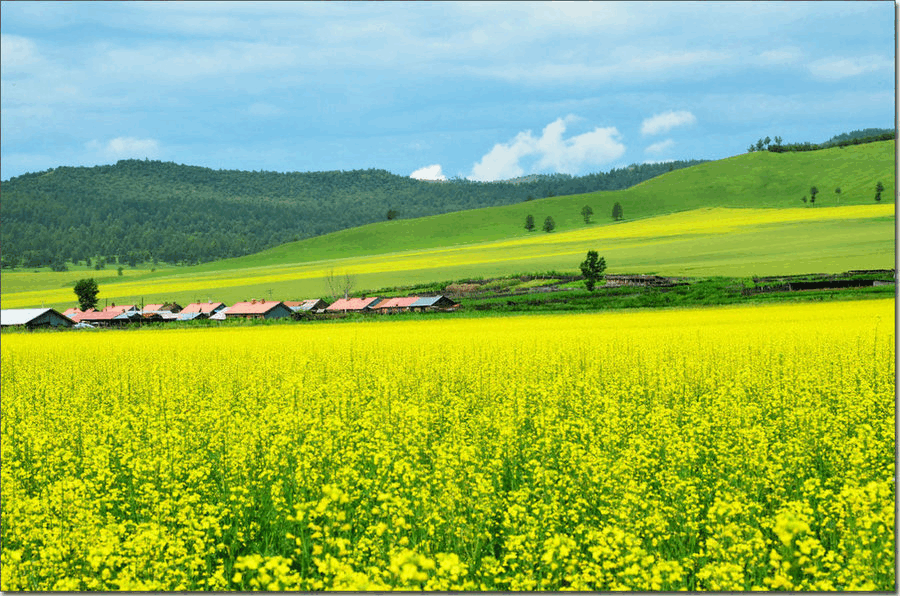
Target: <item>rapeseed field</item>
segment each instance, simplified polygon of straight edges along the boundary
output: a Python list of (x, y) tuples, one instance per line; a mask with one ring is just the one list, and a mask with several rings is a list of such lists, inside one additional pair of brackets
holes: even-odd
[(2, 373), (2, 590), (11, 590), (656, 590), (895, 590), (894, 300), (687, 310), (473, 319), (362, 322), (217, 329), (8, 334), (0, 346)]

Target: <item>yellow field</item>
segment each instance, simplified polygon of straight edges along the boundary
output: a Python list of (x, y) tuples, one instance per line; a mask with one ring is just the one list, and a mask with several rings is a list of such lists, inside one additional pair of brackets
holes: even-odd
[[(277, 300), (327, 296), (326, 276), (332, 271), (356, 277), (358, 291), (457, 279), (472, 276), (488, 276), (552, 270), (575, 271), (587, 250), (597, 250), (606, 258), (610, 273), (656, 273), (666, 275), (731, 275), (738, 276), (836, 272), (857, 269), (891, 268), (894, 264), (894, 204), (880, 204), (822, 208), (772, 209), (702, 209), (611, 225), (599, 225), (550, 234), (538, 232), (525, 237), (439, 248), (393, 252), (304, 262), (302, 249), (263, 265), (255, 265), (252, 259), (242, 259), (239, 269), (225, 260), (216, 271), (173, 268), (155, 273), (126, 270), (121, 278), (113, 272), (102, 272), (100, 299), (123, 303), (218, 300), (231, 303), (252, 298), (267, 298), (269, 289)], [(59, 273), (7, 272), (3, 276), (2, 308), (53, 306), (63, 309), (76, 303), (72, 288), (76, 279), (95, 275), (90, 271)]]
[(2, 590), (285, 590), (423, 588), (430, 590), (748, 590), (894, 590), (894, 300), (554, 316), (345, 323), (221, 329), (4, 334), (2, 345)]

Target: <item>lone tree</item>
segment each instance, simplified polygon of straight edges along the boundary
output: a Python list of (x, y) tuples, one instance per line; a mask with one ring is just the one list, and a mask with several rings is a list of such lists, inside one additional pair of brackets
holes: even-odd
[(525, 229), (530, 232), (534, 230), (535, 226), (534, 216), (530, 214), (526, 216), (525, 225)]
[(552, 232), (555, 228), (555, 223), (551, 216), (547, 216), (544, 222), (543, 227), (544, 232)]
[(840, 195), (841, 193), (841, 189), (840, 187), (836, 187), (834, 192), (837, 196), (837, 203), (839, 204)]
[(876, 191), (875, 200), (876, 202), (880, 202), (881, 198), (881, 194), (884, 190), (884, 187), (881, 181), (879, 181), (876, 186)]
[(616, 202), (613, 207), (612, 212), (612, 218), (617, 221), (623, 219), (623, 209), (620, 203)]
[(585, 205), (581, 210), (581, 214), (586, 224), (590, 223), (590, 218), (594, 213), (592, 209), (589, 205)]
[(802, 202), (805, 203), (807, 202), (807, 199), (805, 195), (802, 198)]
[(96, 282), (93, 278), (79, 279), (74, 286), (74, 291), (77, 297), (79, 304), (81, 310), (85, 311), (96, 307), (98, 301), (97, 297), (99, 292), (98, 286)]
[(598, 281), (602, 280), (602, 275), (606, 268), (605, 258), (599, 256), (597, 251), (592, 250), (587, 252), (586, 259), (580, 265), (581, 272), (585, 279), (585, 284), (588, 291), (593, 291)]
[(813, 203), (815, 202), (816, 194), (818, 194), (819, 190), (816, 186), (812, 186), (810, 189), (810, 202)]

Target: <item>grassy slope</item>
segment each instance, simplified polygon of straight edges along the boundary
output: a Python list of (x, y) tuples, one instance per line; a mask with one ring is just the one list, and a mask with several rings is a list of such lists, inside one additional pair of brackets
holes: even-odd
[[(509, 206), (473, 210), (409, 220), (398, 220), (367, 225), (277, 247), (254, 255), (203, 265), (195, 269), (208, 271), (292, 262), (305, 262), (342, 256), (348, 257), (462, 244), (529, 235), (523, 227), (526, 215), (533, 214), (539, 229), (547, 215), (554, 218), (557, 232), (582, 228), (581, 208), (586, 204), (593, 208), (595, 225), (609, 223), (614, 202), (621, 202), (627, 221), (704, 207), (775, 208), (802, 207), (801, 197), (808, 194), (814, 184), (821, 190), (815, 207), (873, 203), (875, 183), (880, 180), (885, 186), (882, 202), (893, 202), (895, 151), (893, 142), (879, 142), (863, 145), (809, 152), (779, 154), (766, 152), (749, 153), (668, 173), (626, 190), (541, 199)], [(839, 196), (833, 192), (838, 185), (843, 190)]]
[[(538, 200), (517, 205), (375, 224), (281, 246), (252, 256), (189, 268), (126, 270), (121, 278), (115, 272), (3, 273), (3, 308), (48, 305), (63, 307), (72, 304), (74, 278), (103, 273), (100, 296), (115, 302), (173, 299), (181, 302), (210, 298), (232, 302), (250, 297), (286, 299), (327, 295), (323, 277), (331, 270), (353, 273), (359, 290), (443, 280), (553, 269), (574, 270), (586, 250), (596, 248), (605, 256), (612, 272), (637, 272), (690, 275), (738, 275), (823, 272), (894, 266), (894, 144), (889, 142), (795, 154), (752, 153), (673, 172), (628, 190)], [(593, 206), (596, 222), (606, 222), (616, 200), (624, 206), (627, 222), (583, 224), (579, 212), (584, 203)], [(526, 232), (521, 225), (529, 212), (541, 223), (550, 214), (558, 224), (556, 233)], [(814, 183), (821, 191), (815, 207), (804, 207), (799, 199)], [(879, 179), (885, 186), (882, 205), (873, 205), (874, 185)], [(708, 209), (713, 206), (786, 208), (773, 210)], [(834, 187), (841, 186), (840, 209), (829, 208), (837, 203)]]

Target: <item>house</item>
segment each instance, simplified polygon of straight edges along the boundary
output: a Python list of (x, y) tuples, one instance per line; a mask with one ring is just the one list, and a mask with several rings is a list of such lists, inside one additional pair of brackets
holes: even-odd
[(78, 322), (85, 322), (93, 324), (97, 324), (103, 326), (127, 324), (134, 319), (127, 311), (108, 310), (98, 311), (90, 309), (78, 315)]
[[(62, 314), (78, 323), (80, 315), (85, 311), (81, 311), (79, 307), (71, 307), (65, 310)], [(88, 310), (93, 310), (92, 308)]]
[(315, 313), (324, 312), (329, 305), (328, 303), (320, 299), (308, 299), (310, 300), (298, 301), (286, 301), (283, 303), (295, 312), (306, 313)]
[(142, 313), (162, 312), (179, 313), (182, 309), (182, 307), (176, 303), (172, 302), (171, 303), (157, 304), (150, 304), (143, 306)]
[(373, 306), (379, 302), (380, 298), (375, 297), (367, 298), (355, 298), (339, 299), (325, 309), (327, 313), (348, 312), (369, 312)]
[(214, 314), (219, 312), (227, 306), (221, 302), (209, 302), (205, 303), (199, 302), (197, 303), (191, 303), (182, 309), (179, 314), (192, 313), (203, 313), (210, 317)]
[(384, 313), (398, 313), (402, 311), (407, 311), (412, 304), (416, 302), (419, 298), (418, 296), (414, 296), (410, 297), (399, 297), (386, 299), (378, 303), (372, 307), (373, 311)]
[(434, 296), (432, 297), (421, 297), (409, 306), (410, 310), (422, 312), (431, 311), (443, 311), (447, 312), (456, 310), (460, 305), (451, 299), (444, 296)]
[(32, 309), (8, 309), (0, 310), (0, 326), (5, 327), (24, 327), (28, 329), (54, 327), (67, 328), (71, 327), (75, 324), (73, 320), (52, 308), (34, 308)]
[(273, 319), (290, 317), (294, 312), (281, 301), (251, 300), (251, 301), (237, 303), (228, 308), (225, 314), (227, 319), (237, 318), (260, 319)]

